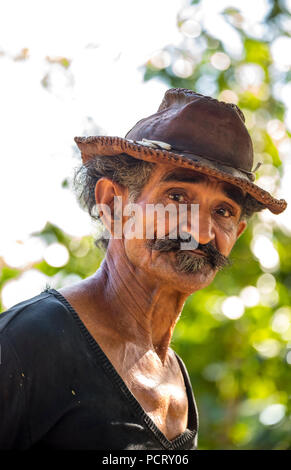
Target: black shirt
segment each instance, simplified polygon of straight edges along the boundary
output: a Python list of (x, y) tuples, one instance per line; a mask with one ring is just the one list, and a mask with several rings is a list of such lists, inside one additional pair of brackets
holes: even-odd
[(188, 374), (182, 360), (176, 355), (184, 378), (188, 400), (188, 425), (186, 431), (170, 442), (145, 412), (70, 304), (59, 292), (53, 289), (47, 289), (40, 294), (16, 305), (0, 315), (0, 449), (59, 449), (124, 450), (195, 449), (197, 445), (198, 415)]

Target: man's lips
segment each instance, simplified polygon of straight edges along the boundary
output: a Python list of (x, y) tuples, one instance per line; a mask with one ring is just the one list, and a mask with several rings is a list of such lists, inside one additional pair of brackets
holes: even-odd
[(183, 251), (193, 254), (195, 254), (206, 257), (206, 254), (200, 250), (183, 250)]

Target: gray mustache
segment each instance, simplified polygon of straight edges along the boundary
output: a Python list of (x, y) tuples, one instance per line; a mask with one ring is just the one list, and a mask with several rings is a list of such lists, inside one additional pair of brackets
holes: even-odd
[(212, 268), (221, 269), (232, 264), (231, 260), (227, 257), (221, 254), (210, 242), (206, 244), (202, 245), (197, 243), (193, 237), (189, 233), (187, 238), (183, 233), (183, 237), (177, 237), (176, 239), (172, 239), (168, 236), (163, 239), (158, 239), (150, 240), (149, 244), (151, 249), (161, 252), (168, 252), (172, 251), (177, 252), (179, 259), (185, 261), (187, 265), (191, 266), (191, 259), (195, 258), (195, 253), (191, 254), (181, 250), (181, 243), (186, 244), (184, 243), (188, 243), (192, 245), (198, 247), (195, 249), (202, 251), (206, 256), (201, 260), (200, 265), (210, 264)]

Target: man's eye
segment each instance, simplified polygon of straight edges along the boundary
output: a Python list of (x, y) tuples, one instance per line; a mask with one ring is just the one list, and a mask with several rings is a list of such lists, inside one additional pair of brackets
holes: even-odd
[(169, 198), (175, 201), (180, 203), (185, 202), (186, 202), (184, 195), (183, 195), (179, 193), (174, 193), (169, 195)]
[(231, 210), (227, 208), (222, 207), (218, 209), (217, 208), (217, 213), (225, 218), (229, 218), (229, 217), (233, 216), (233, 214)]

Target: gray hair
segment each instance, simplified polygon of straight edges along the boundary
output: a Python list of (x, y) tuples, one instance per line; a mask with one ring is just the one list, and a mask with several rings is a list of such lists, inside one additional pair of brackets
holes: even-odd
[[(73, 182), (78, 201), (80, 206), (87, 211), (93, 220), (98, 221), (102, 225), (99, 214), (95, 212), (96, 201), (95, 198), (95, 187), (97, 182), (104, 177), (109, 179), (129, 189), (129, 197), (131, 202), (135, 202), (139, 196), (143, 188), (148, 181), (155, 164), (134, 158), (126, 154), (121, 154), (114, 156), (96, 156), (83, 165), (76, 169)], [(94, 242), (95, 245), (106, 250), (108, 245), (109, 240), (101, 234)]]

